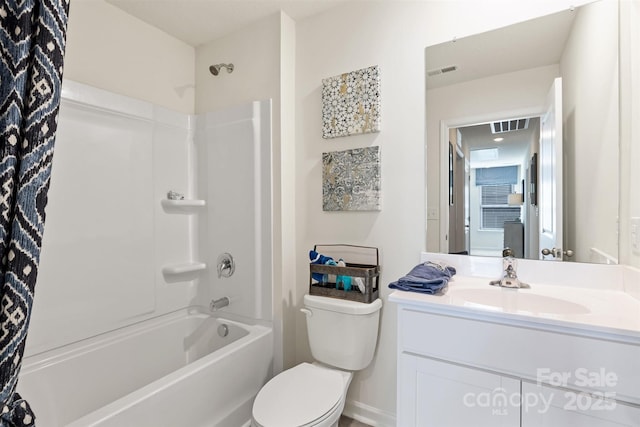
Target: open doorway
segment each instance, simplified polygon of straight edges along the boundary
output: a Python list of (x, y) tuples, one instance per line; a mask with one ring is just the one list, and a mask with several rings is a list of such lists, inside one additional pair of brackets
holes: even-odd
[(535, 159), (539, 150), (540, 117), (524, 117), (500, 120), (484, 123), (464, 125), (449, 129), (449, 230), (448, 234), (449, 252), (485, 256), (501, 256), (504, 247), (511, 248), (517, 258), (530, 258), (536, 256), (538, 245), (538, 225), (536, 204), (529, 200), (534, 183)]

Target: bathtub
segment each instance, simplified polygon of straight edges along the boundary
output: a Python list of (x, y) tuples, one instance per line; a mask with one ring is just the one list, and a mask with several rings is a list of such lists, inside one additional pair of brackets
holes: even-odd
[(17, 390), (31, 405), (36, 415), (37, 427), (79, 426), (156, 427), (183, 427), (216, 426), (227, 427), (248, 425), (253, 399), (261, 387), (272, 375), (273, 336), (271, 328), (259, 325), (247, 325), (211, 316), (196, 309), (185, 309), (24, 359)]

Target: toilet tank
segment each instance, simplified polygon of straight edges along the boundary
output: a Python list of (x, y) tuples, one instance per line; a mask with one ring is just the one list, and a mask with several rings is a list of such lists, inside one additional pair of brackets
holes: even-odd
[(372, 361), (377, 341), (380, 310), (382, 306), (381, 300), (377, 299), (370, 304), (334, 298), (311, 295), (304, 295), (304, 302), (308, 334), (311, 352), (314, 359), (325, 364), (351, 371), (361, 370), (368, 366)]

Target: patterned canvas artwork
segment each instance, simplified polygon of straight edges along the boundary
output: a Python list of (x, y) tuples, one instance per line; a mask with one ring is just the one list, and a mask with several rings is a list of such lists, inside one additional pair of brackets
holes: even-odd
[(380, 131), (380, 86), (378, 65), (362, 69), (329, 78), (323, 80), (322, 99), (323, 135), (325, 139)]
[(323, 211), (380, 211), (380, 154), (378, 146), (370, 147), (333, 152), (323, 153)]

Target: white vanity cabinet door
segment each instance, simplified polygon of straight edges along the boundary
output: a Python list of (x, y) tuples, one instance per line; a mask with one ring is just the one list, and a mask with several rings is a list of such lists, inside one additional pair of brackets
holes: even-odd
[(515, 427), (520, 425), (520, 381), (495, 374), (410, 354), (401, 353), (399, 363), (398, 414), (397, 425), (404, 427)]
[(640, 408), (604, 399), (593, 395), (544, 386), (526, 382), (522, 382), (522, 427), (563, 427), (568, 426), (591, 427), (640, 427)]

